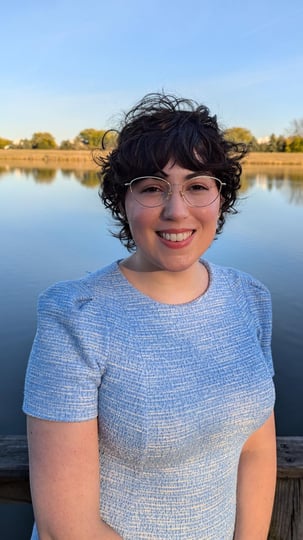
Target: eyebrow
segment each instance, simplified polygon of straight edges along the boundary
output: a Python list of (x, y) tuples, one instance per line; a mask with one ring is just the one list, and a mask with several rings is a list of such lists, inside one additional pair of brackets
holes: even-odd
[[(185, 180), (189, 180), (200, 176), (210, 176), (210, 174), (204, 171), (205, 172), (199, 171), (192, 172), (188, 174), (184, 177)], [(161, 174), (164, 178), (168, 178), (170, 175), (161, 170), (160, 170), (155, 173), (155, 176), (161, 176)]]

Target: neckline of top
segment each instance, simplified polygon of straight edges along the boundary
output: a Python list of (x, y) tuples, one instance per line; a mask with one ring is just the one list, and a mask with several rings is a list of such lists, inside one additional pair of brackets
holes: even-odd
[(119, 259), (113, 263), (113, 269), (116, 276), (119, 280), (119, 284), (123, 287), (123, 291), (128, 290), (131, 294), (131, 296), (137, 300), (144, 300), (150, 307), (152, 306), (173, 309), (184, 309), (192, 307), (196, 305), (200, 304), (205, 301), (211, 293), (213, 289), (214, 285), (214, 270), (213, 265), (204, 259), (200, 259), (201, 264), (205, 266), (209, 276), (209, 281), (208, 286), (204, 293), (200, 295), (196, 298), (192, 300), (187, 302), (174, 304), (170, 303), (160, 302), (145, 294), (135, 287), (126, 277), (121, 270), (120, 263), (124, 259)]

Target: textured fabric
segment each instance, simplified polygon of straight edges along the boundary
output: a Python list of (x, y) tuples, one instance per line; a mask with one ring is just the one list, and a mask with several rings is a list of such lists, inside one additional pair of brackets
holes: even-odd
[(180, 305), (161, 304), (143, 295), (129, 284), (115, 263), (80, 280), (56, 284), (40, 296), (38, 328), (28, 366), (25, 389), (24, 410), (27, 414), (46, 419), (66, 422), (87, 420), (98, 416), (100, 435), (101, 498), (100, 511), (102, 518), (126, 540), (232, 540), (235, 521), (237, 468), (242, 446), (251, 433), (260, 427), (271, 414), (274, 404), (273, 371), (270, 348), (271, 332), (271, 306), (268, 290), (246, 273), (205, 263), (210, 275), (210, 284), (204, 295), (194, 301)]

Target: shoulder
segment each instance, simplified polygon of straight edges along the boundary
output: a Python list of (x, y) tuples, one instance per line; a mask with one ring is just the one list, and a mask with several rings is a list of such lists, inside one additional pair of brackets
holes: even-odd
[(87, 275), (79, 279), (62, 281), (53, 284), (41, 293), (38, 300), (38, 311), (42, 310), (53, 311), (61, 314), (66, 313), (70, 314), (75, 310), (77, 311), (94, 304), (94, 300), (101, 297), (114, 287), (114, 277), (116, 266), (116, 262), (108, 266)]
[(209, 268), (211, 279), (217, 295), (222, 297), (231, 296), (233, 301), (240, 309), (245, 316), (257, 320), (271, 320), (272, 314), (271, 296), (267, 287), (260, 281), (250, 274), (234, 268), (221, 266), (211, 263), (206, 263)]
[(209, 267), (211, 277), (217, 284), (221, 284), (222, 288), (229, 286), (232, 290), (258, 297), (259, 296), (269, 297), (270, 295), (268, 288), (260, 281), (250, 274), (235, 268), (222, 266), (207, 262), (207, 266)]

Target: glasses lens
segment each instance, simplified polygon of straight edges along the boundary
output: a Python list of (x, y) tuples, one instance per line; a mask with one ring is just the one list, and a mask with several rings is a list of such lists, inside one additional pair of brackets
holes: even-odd
[(168, 195), (169, 191), (169, 184), (164, 179), (153, 177), (140, 177), (133, 180), (130, 185), (131, 192), (133, 193), (135, 199), (143, 206), (150, 207), (154, 207), (162, 205), (166, 199)]
[(220, 193), (221, 189), (221, 183), (216, 179), (211, 177), (205, 176), (196, 177), (186, 183), (183, 187), (183, 194), (184, 198), (189, 205), (198, 207), (207, 206), (213, 203), (218, 197)]
[[(148, 176), (136, 178), (130, 182), (130, 189), (137, 202), (146, 207), (155, 207), (163, 205), (171, 194), (171, 184), (164, 179), (158, 177)], [(179, 191), (182, 186), (181, 193), (185, 201), (189, 206), (200, 207), (211, 205), (220, 195), (222, 184), (218, 179), (207, 176), (199, 176), (185, 182), (183, 186), (179, 185)]]

